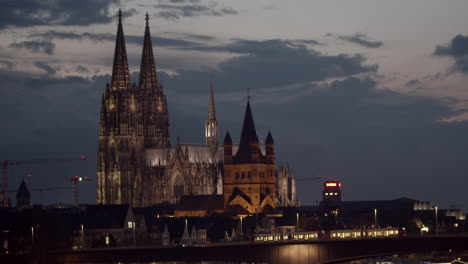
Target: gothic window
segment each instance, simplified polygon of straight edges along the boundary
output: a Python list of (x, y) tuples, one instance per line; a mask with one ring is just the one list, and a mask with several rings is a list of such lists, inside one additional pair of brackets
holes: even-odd
[(238, 179), (239, 177), (239, 172), (236, 172), (235, 174), (235, 178)]
[(178, 199), (180, 199), (181, 195), (182, 197), (184, 193), (184, 186), (182, 185), (175, 185), (174, 188), (174, 196)]
[(241, 176), (242, 174), (241, 178), (244, 179), (245, 177), (245, 172), (242, 172)]
[(251, 178), (251, 172), (249, 170), (248, 174), (248, 178)]

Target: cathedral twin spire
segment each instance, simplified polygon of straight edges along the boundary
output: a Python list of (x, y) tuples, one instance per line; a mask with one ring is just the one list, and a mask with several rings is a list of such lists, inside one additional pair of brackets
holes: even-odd
[[(130, 76), (124, 36), (122, 22), (122, 11), (119, 9), (118, 16), (118, 24), (115, 49), (112, 76), (111, 87), (115, 90), (122, 90), (130, 87)], [(149, 26), (149, 16), (147, 12), (146, 17), (146, 23), (141, 61), (140, 75), (138, 84), (141, 89), (151, 90), (155, 91), (158, 87), (155, 62), (153, 52), (151, 36)]]
[(130, 87), (130, 78), (128, 66), (128, 62), (125, 44), (122, 22), (122, 13), (119, 9), (118, 18), (118, 26), (117, 33), (115, 50), (114, 57), (112, 75), (111, 88), (114, 90), (121, 90), (126, 89)]
[(141, 60), (141, 64), (139, 80), (139, 87), (149, 90), (154, 91), (157, 89), (158, 85), (156, 71), (155, 61), (153, 53), (152, 43), (149, 26), (149, 16), (147, 12), (145, 19), (146, 23), (142, 55)]

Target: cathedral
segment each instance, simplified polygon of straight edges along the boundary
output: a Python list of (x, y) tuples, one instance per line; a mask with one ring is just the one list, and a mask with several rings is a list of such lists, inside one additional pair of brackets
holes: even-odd
[(219, 145), (219, 125), (216, 117), (213, 84), (211, 83), (208, 106), (208, 116), (205, 122), (205, 144), (183, 144), (179, 142), (171, 146), (169, 127), (169, 115), (167, 102), (162, 85), (158, 82), (149, 24), (149, 18), (147, 14), (138, 84), (131, 83), (122, 22), (122, 14), (119, 10), (119, 15), (111, 81), (107, 85), (101, 101), (97, 179), (97, 204), (130, 204), (134, 207), (144, 207), (164, 203), (176, 204), (183, 195), (223, 195), (225, 199), (225, 206), (241, 206), (250, 213), (267, 204), (272, 207), (297, 205), (294, 176), (289, 166), (275, 166), (273, 146), (273, 139), (270, 132), (264, 144), (259, 141), (256, 134), (249, 101), (247, 105), (239, 145), (233, 144), (228, 132), (223, 145)]

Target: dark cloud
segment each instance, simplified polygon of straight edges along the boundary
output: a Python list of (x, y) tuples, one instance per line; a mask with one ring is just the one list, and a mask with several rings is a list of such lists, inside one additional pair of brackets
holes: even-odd
[(185, 92), (191, 93), (196, 92), (192, 87), (203, 87), (209, 79), (213, 78), (223, 84), (224, 89), (234, 91), (241, 87), (255, 89), (281, 86), (290, 84), (324, 80), (328, 78), (348, 76), (363, 73), (373, 73), (377, 71), (377, 65), (366, 65), (364, 56), (358, 55), (323, 55), (302, 45), (295, 44), (291, 46), (291, 41), (274, 39), (262, 41), (242, 40), (237, 40), (229, 44), (217, 46), (203, 46), (187, 48), (203, 51), (231, 52), (239, 55), (220, 63), (216, 69), (203, 68), (199, 70), (182, 70), (179, 75), (165, 76), (174, 86), (183, 87)]
[(85, 67), (81, 65), (77, 65), (75, 69), (77, 72), (84, 73), (89, 73), (90, 71)]
[(435, 50), (432, 55), (439, 56), (447, 56), (452, 57), (455, 61), (452, 67), (451, 66), (451, 71), (458, 71), (464, 73), (468, 73), (468, 36), (456, 35), (447, 45), (442, 45), (436, 46)]
[(188, 33), (172, 32), (165, 32), (165, 34), (169, 34), (179, 36), (183, 38), (189, 38), (198, 40), (203, 41), (211, 41), (216, 40), (216, 37), (214, 36), (204, 35)]
[(183, 17), (213, 16), (235, 15), (239, 12), (231, 7), (218, 7), (218, 4), (214, 2), (206, 5), (198, 4), (192, 4), (176, 5), (179, 3), (186, 3), (184, 2), (177, 2), (177, 4), (160, 4), (153, 6), (157, 9), (162, 10), (155, 15), (158, 17), (169, 20), (177, 20)]
[(125, 18), (130, 17), (139, 13), (135, 8), (130, 8), (132, 9), (126, 9), (122, 10), (122, 16)]
[(45, 62), (41, 61), (37, 61), (33, 63), (38, 68), (44, 70), (49, 75), (54, 75), (56, 73), (56, 69), (55, 69)]
[(415, 79), (408, 81), (406, 84), (407, 87), (414, 87), (419, 85), (422, 83), (418, 80)]
[(85, 25), (105, 23), (111, 22), (114, 15), (108, 12), (110, 6), (119, 2), (118, 0), (83, 0), (79, 1), (71, 0), (52, 0), (48, 1), (36, 0), (24, 0), (20, 1), (14, 0), (3, 0), (0, 12), (0, 29), (8, 27), (24, 27), (46, 25)]
[(304, 44), (319, 45), (324, 45), (324, 44), (319, 42), (315, 40), (307, 40), (303, 39), (301, 40), (296, 40), (294, 41), (300, 43)]
[(11, 69), (15, 68), (15, 63), (12, 62), (8, 60), (0, 60), (0, 65), (2, 65), (6, 68), (11, 70)]
[[(384, 42), (380, 41), (376, 41), (370, 40), (368, 36), (365, 34), (360, 33), (356, 33), (356, 34), (348, 36), (339, 36), (336, 38), (343, 40), (360, 45), (361, 46), (368, 48), (378, 48), (382, 46)], [(332, 34), (328, 34), (325, 36), (332, 36)]]
[[(39, 37), (47, 39), (59, 39), (63, 40), (65, 39), (84, 40), (86, 39), (96, 41), (110, 41), (115, 42), (115, 34), (107, 33), (92, 33), (86, 32), (82, 33), (78, 33), (70, 31), (64, 31), (49, 30), (49, 31), (36, 33), (32, 33), (29, 37)], [(171, 38), (159, 37), (155, 36), (157, 37), (152, 37), (154, 45), (163, 46), (182, 47), (199, 46), (201, 43), (193, 42), (179, 39)], [(132, 44), (143, 45), (143, 32), (141, 36), (133, 35), (126, 35), (125, 37), (126, 43)]]
[(8, 47), (19, 49), (26, 49), (34, 53), (44, 53), (49, 55), (53, 55), (54, 53), (55, 48), (55, 44), (49, 40), (31, 40), (29, 41), (25, 41), (16, 43), (11, 43)]
[(468, 36), (458, 35), (457, 34), (448, 44), (444, 45), (441, 45), (437, 46), (434, 52), (434, 55), (441, 56), (451, 56), (457, 58), (462, 57), (466, 55), (468, 55)]

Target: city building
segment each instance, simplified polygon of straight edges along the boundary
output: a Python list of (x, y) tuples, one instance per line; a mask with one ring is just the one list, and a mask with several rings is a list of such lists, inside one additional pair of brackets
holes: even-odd
[[(172, 147), (170, 138), (168, 105), (162, 85), (158, 82), (149, 26), (149, 18), (147, 14), (139, 79), (138, 83), (131, 84), (122, 21), (122, 14), (119, 10), (119, 16), (111, 82), (106, 85), (101, 104), (96, 199), (98, 204), (129, 204), (135, 207), (144, 207), (162, 203), (176, 204), (184, 195), (222, 195), (225, 175), (223, 145), (219, 145), (219, 124), (216, 118), (213, 84), (211, 83), (208, 106), (208, 117), (205, 123), (205, 144), (185, 144), (178, 142)], [(269, 182), (269, 187), (263, 186), (261, 197), (251, 196), (252, 199), (263, 201), (267, 187), (271, 205), (292, 206), (297, 205), (294, 175), (288, 165), (275, 168), (273, 151), (265, 156), (261, 154), (263, 164), (256, 167), (266, 167), (262, 171)], [(237, 157), (245, 156), (243, 147), (231, 144), (231, 153)], [(242, 154), (236, 155), (238, 148)], [(271, 134), (267, 140), (272, 140)], [(267, 148), (274, 147), (272, 143)]]

